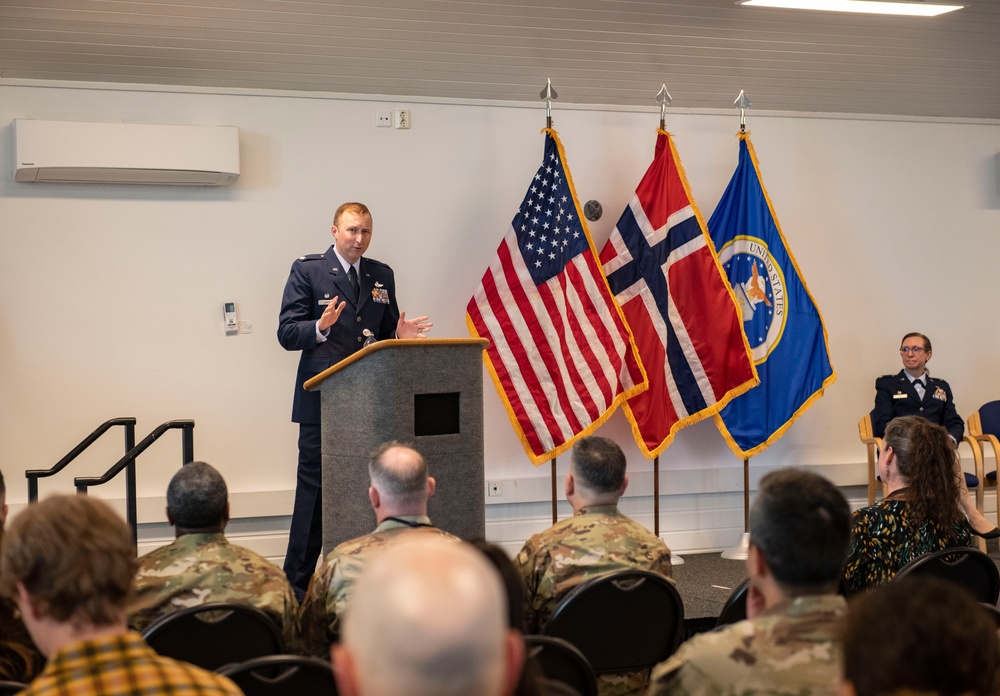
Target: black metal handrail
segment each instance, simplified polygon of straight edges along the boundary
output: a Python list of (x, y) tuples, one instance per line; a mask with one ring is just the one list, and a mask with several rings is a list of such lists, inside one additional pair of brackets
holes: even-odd
[(135, 445), (135, 432), (136, 418), (132, 417), (111, 419), (103, 423), (51, 468), (46, 470), (29, 470), (24, 473), (28, 481), (28, 493), (29, 503), (37, 502), (38, 496), (38, 478), (51, 476), (59, 472), (91, 445), (106, 432), (115, 426), (125, 426), (125, 453), (129, 452)]
[(135, 460), (141, 454), (166, 432), (172, 429), (182, 429), (182, 465), (193, 461), (193, 430), (196, 422), (188, 419), (168, 421), (158, 426), (138, 444), (133, 447), (101, 477), (78, 477), (73, 480), (78, 493), (86, 495), (89, 487), (107, 483), (124, 469), (126, 473), (126, 520), (132, 529), (133, 541), (137, 545), (137, 526)]

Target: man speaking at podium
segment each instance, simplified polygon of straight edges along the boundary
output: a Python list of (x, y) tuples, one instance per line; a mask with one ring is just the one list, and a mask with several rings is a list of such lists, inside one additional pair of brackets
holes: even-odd
[(368, 208), (359, 202), (348, 202), (337, 208), (331, 230), (335, 242), (325, 253), (303, 256), (294, 261), (284, 289), (277, 333), (278, 341), (285, 350), (301, 351), (293, 398), (292, 421), (299, 423), (297, 485), (284, 570), (299, 600), (303, 597), (316, 565), (322, 543), (320, 392), (306, 392), (302, 384), (362, 348), (368, 339), (422, 338), (432, 325), (425, 316), (408, 321), (398, 308), (392, 269), (386, 264), (364, 256), (372, 238), (372, 218)]

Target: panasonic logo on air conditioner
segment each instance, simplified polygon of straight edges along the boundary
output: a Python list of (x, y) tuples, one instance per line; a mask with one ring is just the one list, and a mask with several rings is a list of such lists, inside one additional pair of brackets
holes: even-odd
[(113, 184), (219, 185), (234, 184), (240, 176), (238, 128), (227, 126), (197, 126), (72, 122), (15, 119), (13, 125), (14, 179), (20, 182), (100, 183)]

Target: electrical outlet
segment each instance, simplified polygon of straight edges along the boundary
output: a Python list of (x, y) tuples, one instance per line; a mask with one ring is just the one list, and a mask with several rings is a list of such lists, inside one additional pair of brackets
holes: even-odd
[(389, 110), (376, 110), (376, 127), (387, 128), (392, 127), (392, 112)]
[(411, 124), (410, 111), (406, 110), (400, 110), (395, 112), (396, 117), (395, 120), (395, 129), (409, 129)]
[(498, 480), (493, 481), (488, 481), (487, 485), (488, 493), (488, 497), (501, 497), (503, 494), (503, 482)]

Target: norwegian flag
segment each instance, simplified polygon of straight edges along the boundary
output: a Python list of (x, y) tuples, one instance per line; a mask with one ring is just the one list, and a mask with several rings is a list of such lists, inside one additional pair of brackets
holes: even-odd
[(577, 438), (595, 431), (625, 399), (645, 388), (645, 378), (627, 327), (604, 278), (573, 187), (562, 147), (554, 130), (546, 129), (544, 157), (492, 263), (467, 307), (467, 324), (471, 334), (491, 341), (483, 358), (523, 447), (533, 463), (539, 465), (569, 448)]
[(742, 315), (720, 265), (704, 221), (693, 200), (670, 134), (659, 130), (654, 158), (600, 256), (609, 284), (630, 325), (649, 381), (649, 390), (628, 399), (625, 409), (638, 445), (648, 459), (660, 455), (681, 428), (715, 414), (735, 397), (759, 383), (749, 346), (742, 329)]

